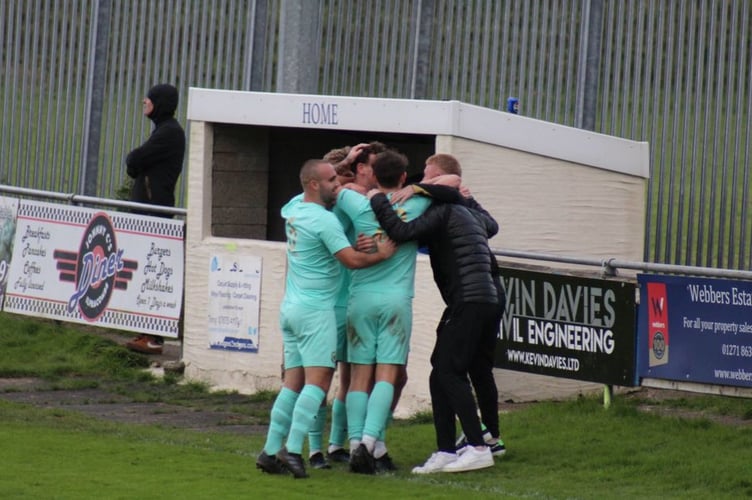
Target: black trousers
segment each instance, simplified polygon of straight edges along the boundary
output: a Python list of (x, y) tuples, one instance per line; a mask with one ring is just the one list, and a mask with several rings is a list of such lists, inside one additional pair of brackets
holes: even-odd
[[(492, 412), (495, 416), (496, 432), (498, 436), (498, 416), (495, 399), (492, 411), (489, 395), (491, 391), (485, 371), (490, 372), (493, 365), (493, 345), (495, 347), (499, 308), (497, 304), (465, 303), (446, 310), (437, 331), (437, 339), (431, 358), (432, 370), (430, 376), (430, 388), (437, 445), (440, 451), (455, 452), (455, 417), (459, 418), (461, 425), (469, 444), (476, 446), (484, 444), (476, 403), (470, 384), (469, 375), (471, 370), (476, 371), (479, 379), (484, 381), (482, 385), (484, 413)], [(492, 391), (496, 393), (496, 387), (491, 374)], [(484, 375), (480, 376), (482, 370)]]
[(498, 406), (498, 391), (493, 373), (496, 347), (498, 336), (498, 326), (500, 322), (500, 315), (497, 310), (497, 317), (495, 321), (495, 330), (493, 335), (484, 335), (479, 344), (478, 355), (469, 368), (468, 372), (480, 412), (481, 421), (493, 437), (498, 438), (500, 433)]

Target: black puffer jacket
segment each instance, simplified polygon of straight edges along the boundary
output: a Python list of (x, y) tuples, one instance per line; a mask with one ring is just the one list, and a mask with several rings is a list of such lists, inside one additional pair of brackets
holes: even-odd
[[(127, 174), (134, 179), (131, 195), (131, 201), (166, 206), (175, 206), (175, 188), (182, 169), (186, 142), (184, 130), (174, 117), (178, 102), (178, 91), (170, 84), (160, 84), (151, 88), (148, 95), (154, 105), (154, 109), (148, 117), (154, 122), (155, 128), (146, 142), (129, 153), (126, 158)], [(166, 216), (157, 212), (136, 212), (154, 215)]]
[(473, 199), (465, 199), (454, 189), (441, 186), (418, 185), (435, 198), (455, 202), (451, 203), (436, 202), (429, 207), (423, 215), (407, 223), (400, 220), (385, 195), (377, 194), (371, 200), (371, 205), (381, 226), (395, 243), (417, 239), (428, 246), (435, 281), (448, 308), (461, 303), (490, 303), (499, 304), (498, 273), (496, 262), (488, 245), (488, 238), (498, 233), (498, 223)]

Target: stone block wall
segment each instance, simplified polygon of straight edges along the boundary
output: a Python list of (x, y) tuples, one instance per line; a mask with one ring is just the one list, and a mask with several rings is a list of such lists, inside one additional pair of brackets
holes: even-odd
[(216, 124), (213, 128), (214, 132), (214, 148), (212, 156), (212, 215), (211, 232), (213, 236), (238, 238), (267, 239), (267, 214), (269, 167), (269, 149), (268, 128), (249, 126), (225, 125)]

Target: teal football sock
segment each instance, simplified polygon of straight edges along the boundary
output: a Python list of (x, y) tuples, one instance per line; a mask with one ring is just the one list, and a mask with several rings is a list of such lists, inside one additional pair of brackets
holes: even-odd
[(325, 403), (322, 403), (319, 409), (312, 427), (308, 434), (309, 444), (309, 453), (312, 454), (317, 451), (322, 451), (322, 442), (323, 430), (326, 423), (327, 411), (327, 407)]
[(347, 427), (350, 440), (360, 441), (362, 437), (366, 416), (368, 401), (368, 393), (359, 391), (352, 391), (347, 393), (346, 401)]
[(382, 434), (385, 428), (387, 420), (391, 411), (391, 407), (394, 391), (394, 385), (385, 381), (380, 381), (375, 384), (368, 401), (367, 408), (367, 416), (364, 424), (363, 435), (367, 435), (376, 438)]
[(281, 448), (283, 443), (289, 432), (292, 419), (292, 414), (299, 394), (283, 386), (276, 399), (271, 410), (270, 423), (264, 450), (268, 455), (275, 455)]
[(332, 420), (329, 441), (329, 445), (337, 447), (343, 447), (347, 429), (347, 419), (346, 406), (344, 402), (338, 399), (334, 399), (332, 406)]
[(318, 386), (306, 384), (296, 402), (293, 412), (289, 435), (286, 443), (287, 451), (291, 453), (301, 454), (304, 440), (313, 425), (320, 406), (326, 395), (324, 391)]

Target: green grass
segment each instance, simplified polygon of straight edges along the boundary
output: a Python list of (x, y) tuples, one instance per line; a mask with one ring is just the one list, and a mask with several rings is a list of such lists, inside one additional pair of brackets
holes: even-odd
[[(308, 481), (260, 474), (253, 464), (263, 445), (264, 435), (189, 430), (164, 426), (112, 423), (68, 411), (0, 401), (0, 440), (3, 450), (3, 472), (0, 476), (0, 498), (393, 498), (477, 498), (594, 499), (649, 498), (714, 499), (751, 497), (752, 493), (749, 465), (752, 460), (752, 425), (748, 424), (750, 401), (710, 395), (659, 401), (661, 407), (702, 411), (703, 418), (678, 418), (640, 411), (637, 407), (649, 401), (620, 394), (607, 411), (597, 397), (585, 397), (563, 402), (541, 402), (501, 415), (502, 432), (509, 451), (492, 469), (462, 474), (412, 475), (409, 468), (424, 461), (434, 448), (434, 435), (429, 414), (423, 413), (408, 420), (397, 420), (387, 433), (390, 452), (400, 469), (395, 475), (371, 477), (352, 474), (340, 466), (328, 471), (312, 470)], [(67, 381), (96, 381), (101, 386), (112, 386), (133, 399), (235, 411), (248, 423), (268, 423), (268, 413), (259, 414), (259, 404), (268, 409), (274, 394), (266, 392), (252, 397), (231, 393), (209, 393), (203, 385), (154, 380), (127, 356), (109, 352), (125, 350), (94, 333), (0, 313), (0, 347), (3, 376), (42, 376), (63, 387)], [(741, 425), (722, 425), (711, 420), (714, 415), (737, 416)], [(37, 353), (20, 360), (23, 345)], [(89, 356), (74, 352), (83, 346)]]
[(47, 379), (56, 379), (66, 376), (86, 376), (133, 377), (139, 373), (132, 368), (142, 368), (148, 366), (148, 359), (122, 348), (113, 341), (61, 322), (36, 320), (0, 312), (0, 343), (3, 353), (0, 357), (0, 377), (18, 377), (35, 376)]

